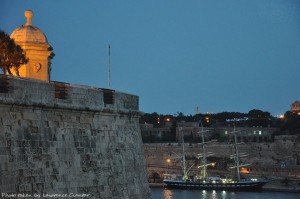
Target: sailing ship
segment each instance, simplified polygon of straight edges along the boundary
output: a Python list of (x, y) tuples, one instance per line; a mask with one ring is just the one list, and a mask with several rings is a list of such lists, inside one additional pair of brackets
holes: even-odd
[(197, 168), (201, 168), (201, 175), (192, 180), (188, 176), (188, 172), (186, 171), (185, 158), (184, 141), (182, 132), (183, 150), (183, 155), (182, 159), (183, 169), (183, 178), (178, 180), (174, 179), (167, 179), (163, 180), (167, 188), (174, 189), (190, 189), (213, 190), (221, 190), (244, 191), (257, 191), (261, 190), (264, 185), (270, 181), (263, 179), (257, 179), (253, 178), (249, 179), (242, 179), (240, 175), (240, 168), (246, 165), (240, 164), (240, 158), (245, 155), (239, 154), (238, 147), (239, 143), (237, 143), (237, 132), (234, 127), (234, 142), (233, 146), (235, 153), (230, 157), (234, 159), (235, 166), (231, 167), (232, 169), (236, 169), (236, 179), (222, 178), (218, 176), (216, 177), (209, 177), (207, 173), (207, 166), (212, 165), (207, 163), (207, 156), (212, 155), (211, 153), (207, 153), (205, 149), (204, 134), (203, 127), (201, 123), (201, 132), (202, 141), (201, 146), (202, 144), (202, 154), (199, 154), (199, 156), (202, 160), (202, 164)]

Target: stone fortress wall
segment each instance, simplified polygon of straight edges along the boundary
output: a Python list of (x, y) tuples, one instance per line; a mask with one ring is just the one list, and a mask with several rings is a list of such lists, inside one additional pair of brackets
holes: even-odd
[(18, 197), (12, 194), (27, 194), (28, 198), (35, 198), (33, 194), (42, 194), (46, 195), (61, 194), (60, 196), (66, 196), (73, 193), (88, 198), (150, 198), (150, 191), (147, 179), (145, 160), (139, 125), (139, 116), (138, 97), (112, 90), (81, 86), (55, 82), (47, 82), (0, 75), (0, 193)]
[[(242, 175), (256, 176), (257, 177), (266, 176), (270, 178), (283, 178), (287, 177), (292, 178), (300, 178), (300, 142), (296, 139), (287, 139), (283, 138), (274, 142), (246, 143), (238, 145), (239, 151), (241, 154), (246, 156), (241, 159), (242, 164), (250, 164), (241, 170)], [(174, 143), (147, 143), (149, 144), (144, 144), (145, 156), (148, 172), (148, 177), (149, 181), (153, 181), (154, 174), (157, 173), (162, 178), (164, 173), (182, 175), (182, 144)], [(220, 143), (216, 141), (212, 141), (206, 144), (206, 152), (213, 154), (209, 157), (215, 159), (212, 161), (217, 163), (214, 168), (208, 167), (210, 175), (216, 175), (221, 174), (228, 175), (235, 171), (230, 169), (228, 167), (224, 167), (226, 162), (233, 153), (233, 151), (231, 143)], [(190, 168), (189, 173), (192, 176), (199, 175), (200, 169), (197, 169), (198, 155), (202, 153), (201, 145), (196, 143), (193, 144), (185, 143), (185, 151), (187, 164), (187, 168)]]

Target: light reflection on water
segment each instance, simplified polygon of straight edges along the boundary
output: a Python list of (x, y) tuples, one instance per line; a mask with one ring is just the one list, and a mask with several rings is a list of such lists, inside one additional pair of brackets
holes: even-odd
[(224, 191), (220, 191), (192, 190), (172, 190), (160, 188), (151, 188), (152, 195), (152, 199), (250, 199), (248, 198), (255, 199), (283, 199), (281, 198), (288, 199), (299, 199), (300, 197), (300, 193), (294, 193), (272, 192), (240, 192)]
[(167, 189), (163, 190), (164, 199), (172, 199), (172, 191)]

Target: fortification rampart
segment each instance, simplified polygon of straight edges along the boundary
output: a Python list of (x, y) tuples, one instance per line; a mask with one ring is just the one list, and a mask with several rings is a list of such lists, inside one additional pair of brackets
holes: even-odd
[(10, 76), (0, 75), (0, 91), (1, 95), (0, 102), (4, 104), (25, 105), (58, 108), (73, 109), (82, 110), (103, 111), (108, 110), (111, 112), (139, 112), (138, 101), (138, 96), (127, 94), (112, 90), (98, 88), (79, 85), (75, 85), (59, 82), (51, 82), (49, 83), (42, 81), (32, 79), (18, 78)]
[(87, 198), (150, 198), (150, 192), (147, 180), (145, 163), (139, 125), (138, 97), (116, 91), (96, 88), (72, 85), (56, 82), (47, 83), (39, 81), (4, 76), (0, 76), (0, 194), (9, 194), (1, 197), (11, 196), (16, 199), (18, 194), (27, 194), (28, 198), (37, 198), (35, 194), (58, 198), (75, 196), (73, 194)]
[[(271, 143), (246, 143), (239, 145), (239, 152), (242, 154), (241, 163), (248, 165), (240, 169), (242, 174), (243, 175), (264, 176), (271, 177), (291, 177), (300, 178), (300, 143), (296, 140), (278, 140)], [(152, 181), (159, 176), (162, 177), (165, 173), (182, 175), (182, 144), (174, 143), (154, 143), (152, 144), (144, 144), (145, 156), (146, 162), (148, 166), (148, 178)], [(235, 170), (229, 169), (233, 161), (230, 157), (234, 152), (231, 143), (221, 143), (214, 141), (206, 144), (206, 152), (211, 154), (208, 158), (209, 163), (214, 163), (214, 166), (209, 166), (208, 168), (210, 175), (233, 175)], [(199, 175), (200, 170), (197, 166), (201, 164), (197, 155), (202, 153), (201, 144), (185, 144), (186, 163), (189, 170), (189, 175), (194, 176)]]

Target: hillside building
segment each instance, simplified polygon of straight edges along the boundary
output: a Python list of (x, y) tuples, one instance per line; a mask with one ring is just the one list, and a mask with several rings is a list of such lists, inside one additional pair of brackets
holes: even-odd
[(295, 101), (295, 102), (291, 104), (291, 106), (290, 111), (293, 112), (300, 112), (300, 101)]

